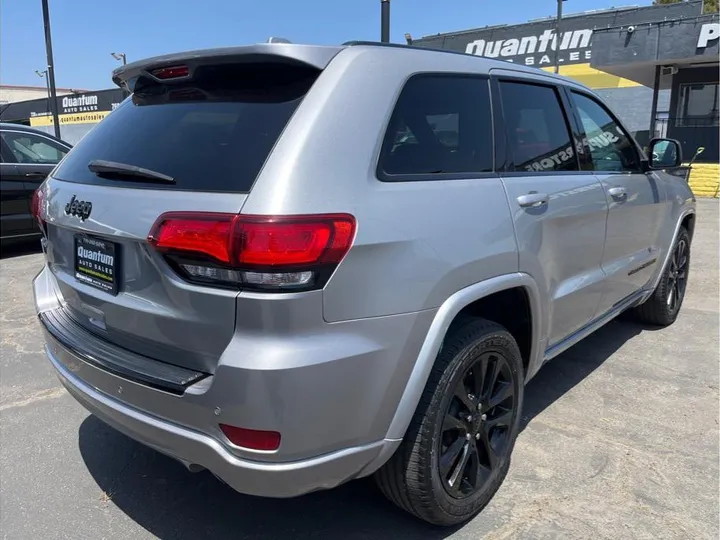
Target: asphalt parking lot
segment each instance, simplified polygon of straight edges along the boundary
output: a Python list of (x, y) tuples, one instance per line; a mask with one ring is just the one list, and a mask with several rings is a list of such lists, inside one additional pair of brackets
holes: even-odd
[(462, 528), (441, 531), (414, 520), (383, 499), (369, 480), (355, 481), (337, 489), (290, 500), (259, 499), (234, 493), (207, 473), (192, 474), (173, 461), (128, 439), (87, 414), (60, 386), (42, 352), (41, 333), (33, 311), (30, 282), (41, 266), (41, 256), (24, 247), (6, 251), (0, 262), (0, 531), (3, 539), (116, 539), (171, 538), (374, 539), (641, 538), (718, 538), (719, 453), (718, 448), (718, 331), (719, 325), (718, 200), (700, 200), (689, 287), (681, 315), (674, 326), (659, 331), (624, 321), (615, 321), (546, 366), (527, 389), (523, 424), (508, 477), (500, 491), (484, 512)]

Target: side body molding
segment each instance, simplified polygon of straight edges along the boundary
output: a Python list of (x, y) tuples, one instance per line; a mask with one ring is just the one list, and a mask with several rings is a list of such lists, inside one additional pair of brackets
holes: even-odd
[(537, 285), (530, 275), (518, 272), (495, 277), (462, 289), (451, 296), (441, 305), (430, 327), (387, 433), (386, 439), (402, 439), (415, 411), (437, 355), (450, 325), (458, 313), (465, 307), (475, 301), (494, 293), (511, 288), (524, 287), (529, 297), (532, 320), (532, 331), (531, 350), (526, 377), (526, 381), (539, 369), (542, 359), (542, 315), (543, 311), (541, 295)]

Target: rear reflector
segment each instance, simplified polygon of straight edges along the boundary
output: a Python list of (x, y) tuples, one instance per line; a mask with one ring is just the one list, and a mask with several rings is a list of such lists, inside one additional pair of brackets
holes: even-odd
[(273, 431), (267, 431), (255, 430), (237, 427), (224, 424), (219, 425), (225, 435), (234, 445), (250, 449), (264, 451), (273, 451), (279, 448), (281, 437), (280, 433)]
[(162, 214), (153, 227), (148, 239), (155, 249), (172, 259), (184, 275), (191, 280), (240, 284), (246, 287), (286, 289), (320, 288), (351, 247), (354, 237), (356, 225), (354, 217), (348, 214), (334, 214), (291, 216), (249, 216), (233, 214), (188, 212)]
[(182, 65), (177, 66), (172, 66), (155, 69), (150, 72), (153, 76), (159, 79), (163, 80), (181, 78), (189, 76), (189, 70), (188, 66)]

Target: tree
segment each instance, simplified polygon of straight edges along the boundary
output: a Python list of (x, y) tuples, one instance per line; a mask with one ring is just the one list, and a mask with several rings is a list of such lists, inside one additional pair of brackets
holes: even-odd
[[(719, 9), (719, 0), (704, 0), (703, 9), (703, 13), (718, 13)], [(653, 5), (663, 5), (679, 3), (686, 0), (654, 0)]]

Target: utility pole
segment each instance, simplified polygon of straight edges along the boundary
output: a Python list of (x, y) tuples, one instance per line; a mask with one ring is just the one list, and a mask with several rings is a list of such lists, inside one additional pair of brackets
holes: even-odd
[(42, 0), (42, 6), (44, 26), (47, 61), (47, 75), (46, 75), (50, 93), (50, 110), (53, 120), (55, 136), (61, 139), (59, 120), (57, 106), (57, 97), (52, 47), (49, 12), (48, 0)]
[(561, 39), (560, 27), (561, 23), (562, 15), (562, 2), (566, 0), (557, 0), (557, 14), (555, 30), (555, 49), (554, 60), (555, 66), (554, 71), (557, 75), (559, 72), (559, 54)]
[(381, 43), (390, 43), (390, 0), (381, 0)]
[[(126, 54), (121, 52), (112, 52), (111, 55), (115, 60), (121, 61), (124, 67), (127, 63)], [(129, 95), (129, 92), (124, 86), (121, 91), (122, 91), (123, 99)], [(273, 38), (269, 38), (272, 40)], [(272, 41), (267, 41), (270, 42)]]

